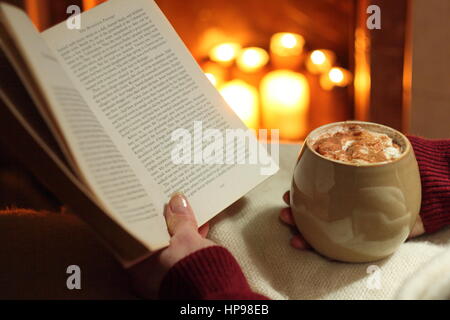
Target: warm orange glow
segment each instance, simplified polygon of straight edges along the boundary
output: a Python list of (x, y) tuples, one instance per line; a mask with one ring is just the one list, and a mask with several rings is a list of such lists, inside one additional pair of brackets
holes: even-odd
[(367, 31), (364, 25), (364, 28), (357, 28), (355, 32), (355, 50), (354, 54), (355, 60), (354, 92), (355, 102), (355, 118), (359, 120), (369, 121), (370, 119), (369, 113), (371, 85), (370, 68), (370, 40), (367, 34)]
[(311, 58), (312, 63), (318, 65), (324, 64), (326, 60), (326, 57), (324, 53), (320, 50), (314, 50), (311, 54), (310, 58)]
[(217, 85), (217, 80), (215, 76), (211, 73), (205, 73), (205, 74), (211, 83), (215, 86)]
[(327, 72), (332, 66), (335, 60), (335, 55), (332, 51), (328, 50), (313, 50), (310, 54), (307, 60), (306, 65), (308, 71), (314, 74), (323, 73)]
[(210, 59), (213, 61), (221, 63), (226, 65), (230, 65), (234, 59), (235, 59), (239, 52), (241, 47), (239, 44), (235, 43), (223, 43), (214, 47), (213, 47), (210, 53)]
[(280, 39), (280, 43), (286, 48), (294, 48), (297, 44), (297, 40), (295, 36), (291, 34), (287, 33), (285, 34), (283, 34)]
[(343, 87), (347, 86), (350, 82), (352, 78), (351, 73), (348, 71), (342, 68), (338, 67), (334, 67), (329, 70), (329, 72), (321, 76), (320, 81), (320, 83), (323, 89), (329, 90), (333, 88), (335, 86)]
[(337, 84), (342, 83), (344, 79), (344, 75), (342, 71), (338, 68), (333, 68), (329, 71), (328, 75), (332, 83)]
[(290, 56), (297, 56), (301, 54), (303, 50), (304, 43), (305, 43), (304, 39), (301, 35), (293, 33), (275, 33), (271, 38), (270, 45), (270, 49), (272, 53), (283, 57)]
[[(215, 86), (219, 86), (223, 83), (225, 78), (226, 78), (227, 70), (224, 66), (218, 65), (220, 64), (213, 62), (209, 61), (207, 62), (202, 64), (202, 69), (205, 74), (210, 74), (214, 77), (215, 81)], [(211, 78), (211, 75), (207, 77)]]
[(232, 80), (221, 87), (219, 91), (229, 105), (246, 125), (250, 128), (258, 129), (259, 125), (259, 111), (258, 109), (259, 105), (258, 92), (254, 87), (241, 80)]
[(236, 60), (238, 66), (242, 71), (249, 72), (253, 72), (259, 70), (267, 64), (269, 60), (269, 55), (264, 49), (256, 47), (251, 47), (242, 50)]
[(293, 140), (297, 140), (301, 138), (306, 134), (307, 126), (307, 112), (309, 103), (310, 93), (309, 85), (304, 75), (288, 70), (278, 70), (267, 74), (262, 80), (261, 85), (261, 99), (263, 107), (262, 111), (264, 128), (280, 129), (280, 138)]
[(50, 22), (49, 15), (50, 12), (47, 7), (45, 3), (41, 2), (38, 0), (25, 0), (24, 5), (25, 5), (25, 9), (28, 15), (38, 30), (42, 31), (47, 28)]
[(83, 0), (83, 8), (84, 10), (88, 10), (103, 2), (107, 1), (105, 0)]

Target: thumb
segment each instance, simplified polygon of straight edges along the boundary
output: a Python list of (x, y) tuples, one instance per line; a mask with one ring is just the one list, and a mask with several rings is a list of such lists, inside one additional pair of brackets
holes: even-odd
[(169, 202), (166, 206), (165, 212), (165, 216), (168, 229), (171, 236), (183, 229), (190, 229), (194, 232), (197, 232), (197, 223), (192, 209), (189, 203), (184, 195), (180, 193), (175, 193), (171, 198)]

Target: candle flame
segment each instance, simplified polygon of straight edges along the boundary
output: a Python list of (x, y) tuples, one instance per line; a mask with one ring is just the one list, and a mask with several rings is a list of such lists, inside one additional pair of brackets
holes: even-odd
[(281, 35), (280, 41), (281, 45), (287, 48), (294, 48), (297, 44), (298, 42), (296, 38), (293, 34), (289, 33), (288, 33)]
[(335, 67), (330, 70), (328, 75), (332, 83), (338, 84), (342, 83), (344, 79), (344, 75), (342, 71), (338, 68)]
[(309, 55), (309, 57), (306, 62), (306, 67), (309, 72), (315, 74), (323, 74), (328, 73), (332, 66), (335, 60), (335, 54), (331, 50), (321, 49), (312, 51)]
[(240, 49), (241, 48), (239, 44), (235, 43), (223, 43), (221, 44), (216, 46), (211, 50), (210, 54), (210, 58), (212, 61), (229, 63), (233, 61), (236, 57)]
[(321, 87), (326, 90), (331, 90), (335, 86), (343, 87), (347, 86), (350, 82), (352, 78), (351, 72), (343, 68), (337, 67), (332, 67), (326, 74), (322, 74), (320, 81)]
[(243, 50), (241, 52), (237, 59), (237, 64), (241, 70), (249, 72), (258, 70), (259, 69), (266, 65), (269, 59), (268, 53), (264, 49), (255, 47), (251, 47)]
[(304, 43), (304, 39), (301, 35), (293, 33), (281, 32), (283, 33), (276, 33), (271, 37), (270, 48), (273, 53), (284, 57), (291, 56), (296, 56), (301, 54), (303, 50)]
[(326, 61), (326, 57), (324, 53), (320, 50), (314, 50), (311, 54), (311, 60), (314, 64), (319, 65), (321, 65), (325, 63)]

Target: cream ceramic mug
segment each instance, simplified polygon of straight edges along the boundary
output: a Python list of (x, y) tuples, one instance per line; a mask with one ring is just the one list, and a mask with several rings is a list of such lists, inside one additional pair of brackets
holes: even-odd
[[(306, 138), (301, 150), (294, 172), (290, 195), (290, 203), (295, 222), (306, 241), (319, 253), (332, 259), (347, 262), (367, 262), (379, 260), (392, 254), (407, 238), (418, 217), (421, 203), (421, 185), (418, 165), (410, 142), (403, 134), (389, 127), (374, 123), (357, 121), (346, 121), (328, 124), (315, 129)], [(402, 153), (400, 157), (394, 160), (384, 162), (367, 164), (353, 164), (327, 158), (313, 150), (311, 143), (324, 132), (335, 126), (341, 126), (348, 124), (356, 124), (370, 131), (387, 134), (400, 146)]]

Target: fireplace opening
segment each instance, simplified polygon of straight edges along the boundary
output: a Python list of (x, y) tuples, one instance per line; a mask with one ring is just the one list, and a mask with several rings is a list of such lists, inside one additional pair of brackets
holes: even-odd
[(156, 0), (158, 4), (203, 70), (231, 107), (250, 128), (279, 129), (281, 141), (298, 141), (304, 138), (310, 130), (326, 123), (351, 119), (354, 113), (353, 96), (353, 39), (355, 8), (353, 1), (325, 0), (293, 0), (270, 1), (246, 0), (186, 1)]

